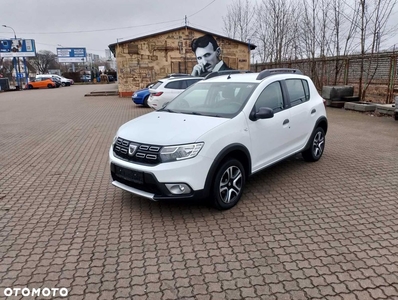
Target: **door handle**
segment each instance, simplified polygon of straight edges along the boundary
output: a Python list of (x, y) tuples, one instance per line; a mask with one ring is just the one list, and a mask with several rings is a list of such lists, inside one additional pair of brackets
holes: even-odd
[(289, 123), (289, 119), (285, 119), (283, 123), (283, 125), (285, 125)]
[(311, 114), (312, 114), (316, 113), (316, 109), (312, 109)]

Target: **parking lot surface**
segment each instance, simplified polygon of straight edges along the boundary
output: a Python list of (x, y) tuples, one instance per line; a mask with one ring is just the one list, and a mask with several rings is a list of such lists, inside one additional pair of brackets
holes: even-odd
[[(117, 128), (124, 122), (151, 111), (134, 105), (130, 98), (106, 97), (84, 97), (84, 94), (96, 89), (108, 89), (112, 85), (96, 86), (86, 85), (47, 90), (20, 91), (0, 94), (0, 299), (8, 288), (68, 288), (68, 299), (369, 299), (398, 299), (398, 123), (391, 118), (377, 117), (336, 109), (328, 109), (329, 129), (323, 158), (318, 163), (307, 163), (298, 155), (251, 177), (241, 201), (232, 210), (221, 212), (200, 203), (178, 202), (152, 202), (111, 186), (108, 162), (108, 151)], [(30, 299), (19, 294), (8, 299)]]

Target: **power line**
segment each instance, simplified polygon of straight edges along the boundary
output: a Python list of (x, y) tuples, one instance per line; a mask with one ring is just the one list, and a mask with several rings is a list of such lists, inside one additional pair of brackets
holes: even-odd
[[(157, 25), (171, 23), (175, 22), (180, 21), (180, 19), (177, 19), (173, 20), (154, 23), (139, 25), (127, 26), (123, 27), (119, 27), (103, 29), (86, 30), (72, 31), (68, 31), (48, 32), (43, 32), (39, 33), (31, 32), (20, 32), (19, 35), (24, 34), (40, 34), (44, 35), (51, 34), (70, 34), (75, 33), (73, 34), (80, 33), (101, 32), (118, 30), (127, 29)], [(215, 2), (217, 0), (214, 0), (201, 9), (194, 13), (187, 17), (191, 17), (199, 13)]]
[(188, 16), (189, 17), (191, 17), (197, 14), (202, 11), (216, 1), (217, 0), (214, 0), (207, 5), (195, 13)]
[(141, 27), (156, 25), (170, 23), (178, 21), (180, 21), (180, 19), (176, 20), (174, 20), (162, 22), (154, 23), (150, 24), (138, 25), (122, 27), (113, 28), (103, 29), (89, 30), (71, 31), (51, 32), (42, 33), (24, 32), (19, 33), (21, 34), (44, 34), (42, 35), (49, 34), (63, 34), (80, 33), (99, 32), (107, 31), (111, 31), (123, 29), (127, 29)]

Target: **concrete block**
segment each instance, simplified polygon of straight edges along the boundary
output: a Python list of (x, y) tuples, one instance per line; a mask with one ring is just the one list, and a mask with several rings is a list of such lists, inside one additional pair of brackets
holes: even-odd
[(349, 110), (353, 110), (363, 112), (371, 112), (376, 110), (376, 105), (372, 104), (373, 103), (361, 102), (346, 102), (344, 106), (345, 109)]
[(327, 100), (335, 100), (339, 101), (343, 100), (343, 97), (348, 96), (353, 96), (354, 92), (354, 87), (352, 86), (323, 86), (322, 91), (322, 97)]
[(377, 113), (387, 115), (394, 116), (395, 111), (395, 107), (392, 106), (394, 105), (388, 104), (377, 104), (376, 107), (376, 111)]

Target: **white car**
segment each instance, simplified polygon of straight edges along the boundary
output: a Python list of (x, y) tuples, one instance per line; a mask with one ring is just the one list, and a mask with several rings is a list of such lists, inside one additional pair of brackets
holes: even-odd
[(39, 74), (41, 75), (36, 75), (36, 78), (46, 78), (50, 79), (55, 77), (56, 78), (60, 80), (58, 81), (61, 81), (62, 86), (69, 86), (73, 84), (73, 80), (65, 78), (65, 77), (54, 74)]
[(202, 198), (210, 200), (217, 209), (228, 209), (234, 206), (242, 196), (246, 180), (249, 176), (294, 154), (301, 153), (304, 159), (311, 162), (318, 161), (324, 152), (326, 134), (328, 125), (324, 101), (319, 94), (310, 78), (301, 74), (300, 70), (290, 69), (274, 69), (256, 73), (220, 75), (197, 83), (179, 95), (162, 109), (139, 117), (128, 122), (119, 128), (109, 152), (111, 175), (113, 180), (112, 184), (124, 190), (153, 200)]
[(147, 102), (149, 106), (157, 110), (161, 109), (164, 105), (172, 100), (181, 93), (187, 88), (193, 84), (203, 79), (204, 78), (198, 77), (187, 77), (184, 76), (180, 77), (174, 77), (166, 78), (162, 79), (157, 82), (149, 89), (150, 95)]

